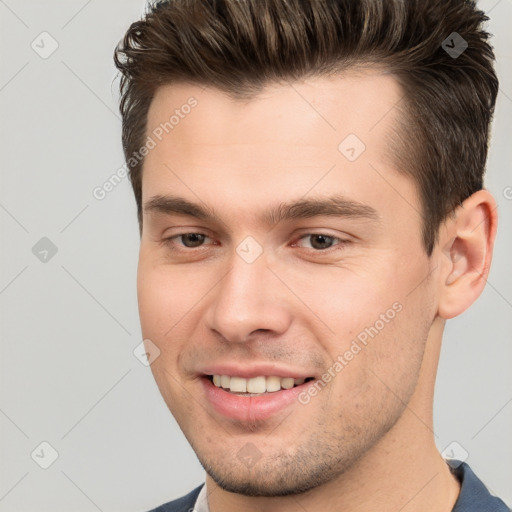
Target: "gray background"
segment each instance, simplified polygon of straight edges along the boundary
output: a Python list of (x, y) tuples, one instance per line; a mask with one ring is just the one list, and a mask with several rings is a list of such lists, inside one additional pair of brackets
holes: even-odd
[[(143, 0), (80, 0), (56, 1), (0, 0), (0, 141), (1, 157), (0, 220), (3, 237), (0, 281), (1, 347), (0, 398), (1, 455), (0, 460), (0, 511), (141, 511), (183, 494), (204, 480), (202, 469), (161, 398), (149, 369), (132, 355), (141, 338), (136, 299), (136, 272), (138, 241), (135, 204), (127, 178), (100, 201), (91, 194), (122, 166), (117, 85), (111, 53), (129, 24), (143, 13)], [(479, 4), (490, 15), (501, 83), (486, 182), (497, 199), (500, 223), (493, 268), (482, 298), (464, 314), (448, 323), (436, 391), (435, 434), (440, 451), (455, 441), (455, 451), (466, 450), (468, 462), (494, 493), (512, 505), (511, 465), (512, 459), (512, 273), (512, 188), (511, 158), (512, 112), (512, 0), (485, 0)], [(38, 465), (51, 462), (51, 449), (39, 444), (46, 440), (59, 454), (48, 470)], [(45, 31), (59, 44), (55, 52), (46, 58), (40, 56), (54, 44)], [(48, 249), (46, 237), (58, 248), (55, 255)]]

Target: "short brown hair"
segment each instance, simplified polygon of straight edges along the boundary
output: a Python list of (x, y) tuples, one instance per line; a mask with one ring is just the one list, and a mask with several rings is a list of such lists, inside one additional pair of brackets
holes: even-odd
[[(269, 83), (325, 75), (360, 64), (383, 66), (396, 77), (405, 92), (401, 104), (399, 129), (393, 137), (396, 168), (415, 179), (422, 203), (423, 239), (426, 252), (430, 255), (437, 239), (439, 226), (446, 216), (482, 186), (488, 147), (489, 129), (498, 90), (498, 80), (493, 67), (494, 54), (482, 25), (489, 19), (471, 0), (168, 0), (151, 4), (143, 18), (131, 25), (115, 51), (114, 60), (122, 74), (120, 86), (123, 148), (127, 162), (142, 147), (146, 135), (147, 113), (156, 89), (161, 85), (182, 82), (213, 86), (236, 98), (250, 98)], [(142, 233), (142, 160), (131, 164), (130, 177), (137, 203), (139, 227)], [(459, 55), (449, 51), (455, 40), (468, 47)]]

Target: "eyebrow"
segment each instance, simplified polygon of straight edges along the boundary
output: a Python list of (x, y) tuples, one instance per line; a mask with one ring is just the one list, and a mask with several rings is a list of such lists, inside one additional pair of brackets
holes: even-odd
[[(312, 218), (318, 216), (329, 216), (351, 218), (359, 218), (377, 222), (382, 219), (375, 209), (362, 203), (351, 200), (339, 195), (315, 199), (301, 199), (295, 202), (283, 203), (263, 212), (259, 217), (260, 222), (268, 226), (273, 226), (287, 220)], [(194, 203), (182, 197), (171, 195), (157, 195), (150, 198), (144, 205), (144, 213), (172, 214), (189, 216), (202, 220), (208, 220), (223, 223), (213, 209), (203, 204)]]

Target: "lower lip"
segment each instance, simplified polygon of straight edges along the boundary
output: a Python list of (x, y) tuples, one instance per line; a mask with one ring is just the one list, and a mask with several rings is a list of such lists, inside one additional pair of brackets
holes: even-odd
[(215, 411), (225, 417), (244, 422), (252, 422), (265, 420), (288, 407), (294, 403), (298, 404), (298, 397), (313, 381), (308, 382), (290, 389), (267, 393), (257, 396), (247, 397), (230, 393), (222, 388), (216, 387), (208, 378), (204, 377), (201, 379), (206, 396)]

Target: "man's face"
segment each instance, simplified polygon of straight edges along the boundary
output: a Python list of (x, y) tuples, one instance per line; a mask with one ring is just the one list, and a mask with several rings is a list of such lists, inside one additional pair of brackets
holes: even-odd
[[(435, 280), (428, 276), (432, 266), (422, 245), (419, 195), (412, 181), (395, 170), (387, 155), (386, 137), (395, 123), (393, 107), (403, 95), (393, 77), (375, 71), (269, 87), (251, 101), (235, 101), (217, 90), (182, 84), (159, 88), (150, 108), (147, 133), (158, 143), (146, 156), (143, 174), (144, 213), (138, 277), (138, 298), (143, 336), (161, 351), (151, 367), (161, 393), (205, 469), (220, 486), (233, 492), (271, 496), (303, 491), (334, 479), (371, 450), (398, 421), (415, 391), (427, 337), (436, 312)], [(338, 215), (294, 207), (281, 220), (264, 214), (272, 210), (286, 212), (286, 205), (301, 201), (323, 200), (338, 198)], [(176, 203), (162, 199), (168, 196), (178, 197), (216, 214), (214, 219), (175, 212)], [(219, 385), (241, 390), (251, 378), (249, 391), (280, 388), (258, 396), (238, 395)], [(174, 113), (176, 117), (162, 138), (160, 128)], [(288, 390), (292, 377), (300, 384)]]

